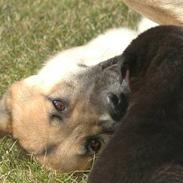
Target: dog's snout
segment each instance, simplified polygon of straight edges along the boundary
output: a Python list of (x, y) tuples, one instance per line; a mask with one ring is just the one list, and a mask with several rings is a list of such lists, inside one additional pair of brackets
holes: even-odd
[(128, 105), (128, 100), (124, 93), (121, 93), (119, 96), (115, 94), (111, 93), (110, 92), (107, 96), (107, 108), (109, 112), (109, 113), (111, 116), (115, 121), (119, 121), (124, 115), (127, 109)]

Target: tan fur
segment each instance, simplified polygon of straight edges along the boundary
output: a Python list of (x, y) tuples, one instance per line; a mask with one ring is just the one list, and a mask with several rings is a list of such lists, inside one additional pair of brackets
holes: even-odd
[(127, 5), (141, 14), (149, 18), (158, 23), (163, 24), (183, 25), (183, 1), (181, 0), (123, 0)]

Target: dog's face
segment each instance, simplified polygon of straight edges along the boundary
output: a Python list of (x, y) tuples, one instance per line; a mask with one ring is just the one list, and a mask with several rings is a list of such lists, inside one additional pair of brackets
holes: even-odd
[(49, 93), (45, 93), (37, 87), (29, 84), (26, 79), (12, 85), (1, 101), (0, 118), (0, 128), (2, 132), (9, 132), (12, 136), (18, 140), (20, 144), (28, 153), (33, 154), (40, 163), (46, 166), (54, 169), (58, 169), (62, 171), (81, 170), (87, 169), (91, 166), (92, 160), (95, 154), (99, 154), (109, 139), (116, 126), (118, 120), (122, 117), (123, 111), (119, 111), (122, 105), (127, 106), (127, 101), (123, 94), (125, 86), (120, 83), (120, 73), (116, 64), (107, 66), (106, 63), (83, 69), (81, 73), (77, 75), (73, 75), (73, 79), (69, 80), (63, 80), (51, 89)]

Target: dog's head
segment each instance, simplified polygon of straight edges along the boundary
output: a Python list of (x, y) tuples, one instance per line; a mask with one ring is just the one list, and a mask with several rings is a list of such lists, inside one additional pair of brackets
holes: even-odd
[(0, 126), (1, 134), (8, 133), (12, 135), (27, 152), (35, 156), (38, 161), (45, 166), (64, 171), (87, 169), (91, 166), (93, 156), (99, 154), (107, 142), (115, 128), (117, 121), (121, 118), (125, 111), (127, 105), (125, 85), (121, 84), (120, 79), (121, 75), (115, 60), (113, 59), (92, 67), (88, 67), (81, 65), (77, 66), (82, 68), (80, 73), (69, 77), (69, 79), (63, 79), (52, 88), (49, 92), (41, 89), (41, 84), (32, 84), (37, 77), (36, 75), (16, 83), (12, 85), (7, 93), (2, 98), (0, 106)]

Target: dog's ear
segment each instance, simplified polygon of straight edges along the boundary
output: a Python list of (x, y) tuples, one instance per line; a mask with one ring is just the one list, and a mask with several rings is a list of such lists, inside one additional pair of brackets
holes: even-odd
[(37, 84), (37, 83), (33, 81), (32, 77), (31, 77), (20, 81), (19, 81), (11, 85), (7, 92), (3, 95), (0, 101), (0, 137), (2, 137), (8, 134), (11, 135), (12, 135), (14, 126), (16, 126), (16, 124), (14, 124), (15, 117), (19, 116), (19, 114), (17, 111), (23, 110), (23, 108), (21, 104), (33, 95), (33, 88), (37, 88), (33, 86)]
[(23, 94), (24, 95), (28, 95), (29, 94), (27, 85), (22, 81), (18, 81), (10, 86), (10, 87), (7, 91), (2, 97), (0, 101), (0, 137), (2, 137), (8, 134), (10, 134), (10, 136), (13, 132), (12, 130), (13, 122), (13, 116), (14, 110), (13, 112), (13, 107), (15, 107), (17, 98), (24, 98)]
[(11, 91), (11, 87), (2, 97), (0, 101), (0, 137), (1, 137), (7, 134), (11, 134), (11, 119), (12, 121), (11, 113), (12, 109), (11, 104), (11, 100), (12, 96)]

